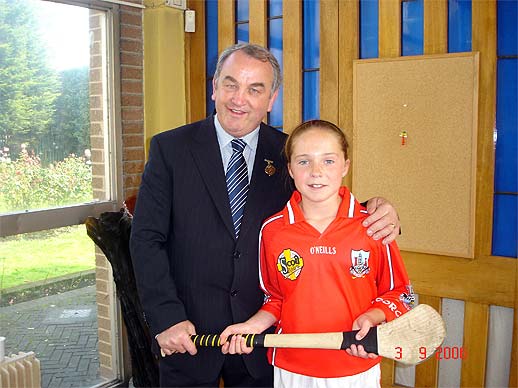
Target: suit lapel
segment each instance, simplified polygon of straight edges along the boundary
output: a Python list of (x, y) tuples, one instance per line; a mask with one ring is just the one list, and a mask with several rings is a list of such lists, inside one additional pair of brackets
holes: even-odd
[(214, 118), (212, 116), (202, 122), (198, 128), (193, 134), (193, 140), (191, 150), (193, 158), (204, 181), (208, 191), (212, 198), (213, 202), (230, 234), (234, 237), (234, 229), (232, 221), (224, 171), (219, 145), (214, 124)]
[(251, 226), (261, 222), (263, 215), (260, 210), (264, 207), (265, 198), (269, 198), (268, 193), (271, 187), (271, 181), (272, 177), (265, 173), (265, 168), (267, 164), (266, 160), (273, 161), (273, 164), (277, 171), (276, 174), (281, 173), (282, 167), (281, 155), (275, 155), (275, 145), (264, 127), (265, 125), (261, 124), (252, 177), (250, 184), (250, 188), (245, 208), (243, 220), (241, 225), (240, 236), (244, 236)]

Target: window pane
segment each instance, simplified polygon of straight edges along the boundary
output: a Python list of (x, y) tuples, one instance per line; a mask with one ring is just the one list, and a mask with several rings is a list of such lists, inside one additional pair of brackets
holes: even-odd
[(315, 71), (311, 72), (307, 72), (303, 73), (303, 92), (304, 96), (303, 101), (303, 120), (318, 119), (319, 117), (319, 71)]
[(315, 1), (308, 1), (303, 3), (303, 99), (303, 120), (313, 119), (319, 117), (319, 78), (320, 56), (320, 11), (319, 2)]
[(268, 124), (274, 127), (282, 127), (283, 123), (283, 119), (282, 115), (283, 111), (283, 103), (282, 105), (283, 97), (283, 90), (282, 85), (280, 89), (279, 88), (279, 93), (270, 113), (269, 112), (268, 120)]
[(270, 50), (274, 55), (278, 61), (280, 65), (282, 71), (282, 59), (283, 61), (282, 52), (283, 46), (282, 37), (282, 33), (283, 19), (274, 19), (269, 21), (268, 44)]
[(378, 11), (379, 6), (377, 0), (360, 0), (360, 58), (378, 58)]
[[(0, 259), (0, 286), (3, 291), (10, 288), (41, 281), (47, 281), (51, 278), (59, 277), (71, 273), (79, 273), (83, 271), (90, 271), (94, 269), (95, 261), (93, 245), (86, 233), (84, 225), (74, 226), (32, 233), (0, 238), (3, 253)], [(20, 302), (14, 297), (15, 302)]]
[(237, 24), (236, 27), (236, 33), (237, 43), (248, 43), (249, 41), (249, 25), (248, 23), (244, 23), (242, 24)]
[(423, 0), (416, 0), (418, 1), (406, 2), (402, 2), (402, 56), (415, 55), (419, 55), (423, 54), (423, 36), (424, 32), (423, 19)]
[(218, 5), (217, 0), (208, 0), (206, 3), (206, 80), (207, 78), (206, 87), (206, 114), (210, 115), (214, 112), (215, 105), (211, 98), (212, 92), (212, 79), (216, 69), (218, 54)]
[(472, 4), (471, 0), (448, 0), (448, 52), (462, 52), (471, 51), (472, 27), (471, 23), (472, 15)]
[(100, 372), (95, 270), (95, 246), (86, 233), (84, 225), (0, 238), (2, 253), (0, 260), (0, 291), (2, 295), (0, 306), (1, 335), (6, 337), (5, 348), (6, 356), (13, 353), (34, 351), (41, 364), (42, 387), (86, 387), (107, 381)]
[(282, 16), (282, 0), (270, 0), (268, 3), (268, 16), (271, 17)]
[(216, 66), (218, 54), (218, 5), (216, 0), (209, 0), (206, 4), (206, 53), (207, 57), (206, 62), (207, 69), (206, 70), (208, 76), (212, 76), (216, 70)]
[(48, 208), (111, 199), (111, 188), (108, 179), (109, 171), (104, 164), (108, 159), (105, 139), (107, 128), (107, 102), (106, 71), (103, 67), (106, 63), (106, 52), (104, 12), (94, 11), (96, 15), (92, 20), (88, 9), (68, 5), (32, 0), (12, 2), (1, 2), (0, 23), (3, 41), (0, 47), (0, 154), (0, 213)]
[(494, 199), (493, 241), (492, 254), (494, 255), (518, 258), (518, 253), (518, 194), (495, 194)]
[(212, 77), (206, 81), (206, 91), (207, 89), (206, 96), (206, 102), (207, 116), (211, 115), (214, 113), (215, 107), (215, 103), (211, 98), (213, 90), (212, 81)]
[[(269, 50), (271, 51), (278, 61), (281, 69), (281, 75), (283, 70), (282, 37), (282, 29), (283, 21), (281, 17), (280, 19), (274, 19), (269, 21), (268, 44)], [(281, 86), (278, 96), (269, 115), (268, 122), (271, 125), (275, 127), (282, 127), (283, 111), (283, 91)]]
[(303, 69), (312, 69), (319, 68), (320, 64), (320, 12), (319, 2), (315, 1), (305, 1), (303, 4)]
[(496, 122), (496, 131), (497, 137), (495, 153), (495, 192), (511, 192), (518, 193), (518, 124), (517, 109), (518, 93), (517, 89), (518, 81), (518, 61), (515, 57), (514, 59), (498, 59), (497, 64), (497, 99)]
[[(0, 180), (0, 233), (0, 296), (1, 331), (6, 337), (6, 354), (21, 351), (34, 351), (42, 366), (42, 387), (88, 387), (120, 378), (118, 354), (118, 327), (110, 268), (105, 258), (97, 251), (82, 225), (52, 230), (57, 226), (75, 225), (102, 208), (109, 210), (116, 198), (112, 181), (116, 180), (113, 143), (115, 115), (110, 96), (116, 93), (111, 75), (114, 61), (108, 49), (118, 44), (107, 40), (114, 34), (106, 27), (113, 25), (111, 11), (36, 0), (0, 0)], [(131, 109), (121, 112), (126, 120), (131, 120)], [(40, 232), (21, 234), (34, 230), (44, 230)]]
[(247, 0), (236, 0), (236, 22), (239, 22), (248, 21), (249, 17), (249, 1)]
[(516, 26), (518, 18), (518, 1), (513, 1), (499, 0), (497, 3), (497, 9), (498, 45), (497, 43), (498, 51), (498, 55), (501, 56), (518, 55), (518, 32)]

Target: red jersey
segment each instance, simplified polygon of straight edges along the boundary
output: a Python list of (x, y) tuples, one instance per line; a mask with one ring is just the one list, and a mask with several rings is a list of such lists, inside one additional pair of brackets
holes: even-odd
[[(260, 265), (259, 269), (260, 283), (266, 296), (262, 309), (274, 315), (278, 320), (276, 333), (286, 333), (342, 332), (352, 330), (352, 324), (357, 317), (371, 308), (376, 307), (384, 311), (387, 321), (392, 320), (409, 310), (413, 296), (406, 271), (396, 244), (384, 245), (368, 236), (362, 222), (368, 215), (366, 209), (358, 203), (346, 187), (342, 187), (339, 193), (343, 198), (336, 217), (322, 234), (307, 222), (299, 205), (302, 196), (296, 190), (284, 209), (264, 222), (260, 236)], [(269, 361), (276, 366), (292, 372), (315, 377), (339, 377), (353, 375), (367, 370), (380, 361), (379, 357), (373, 360), (350, 356), (342, 350), (302, 349), (275, 348), (268, 351)]]

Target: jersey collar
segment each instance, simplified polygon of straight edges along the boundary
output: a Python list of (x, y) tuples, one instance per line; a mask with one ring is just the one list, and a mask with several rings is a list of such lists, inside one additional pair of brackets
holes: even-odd
[[(343, 186), (339, 189), (339, 194), (342, 198), (337, 214), (337, 218), (352, 218), (358, 215), (360, 207), (354, 196), (347, 187)], [(304, 215), (299, 205), (301, 201), (301, 193), (295, 190), (286, 206), (284, 210), (285, 222), (288, 224), (292, 224), (305, 221)]]

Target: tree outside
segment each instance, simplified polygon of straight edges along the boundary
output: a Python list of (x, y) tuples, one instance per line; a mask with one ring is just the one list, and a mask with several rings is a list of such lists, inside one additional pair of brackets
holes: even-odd
[(0, 183), (0, 212), (14, 211), (59, 206), (92, 200), (91, 173), (89, 155), (90, 143), (89, 122), (89, 71), (88, 66), (58, 71), (50, 67), (45, 43), (38, 31), (40, 30), (38, 17), (34, 11), (34, 2), (27, 0), (0, 0)]
[[(89, 153), (90, 147), (90, 123), (89, 66), (57, 70), (50, 64), (49, 51), (40, 24), (48, 22), (37, 12), (43, 7), (49, 7), (55, 4), (31, 0), (0, 0), (0, 214), (19, 211), (58, 207), (92, 201), (92, 171)], [(87, 236), (83, 225), (43, 232), (0, 238), (0, 290), (40, 280), (45, 280), (68, 273), (93, 268), (95, 263), (93, 245)]]

